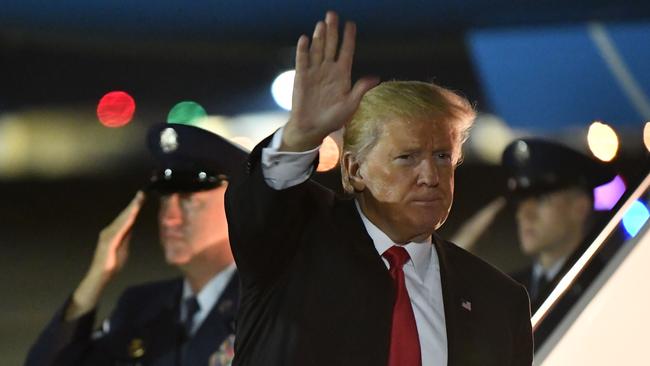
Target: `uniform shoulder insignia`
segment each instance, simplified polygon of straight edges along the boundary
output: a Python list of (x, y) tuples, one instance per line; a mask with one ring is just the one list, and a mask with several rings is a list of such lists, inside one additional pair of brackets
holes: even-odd
[(518, 164), (522, 165), (526, 163), (530, 157), (530, 151), (528, 146), (526, 142), (524, 141), (517, 141), (515, 148), (514, 153), (515, 158)]

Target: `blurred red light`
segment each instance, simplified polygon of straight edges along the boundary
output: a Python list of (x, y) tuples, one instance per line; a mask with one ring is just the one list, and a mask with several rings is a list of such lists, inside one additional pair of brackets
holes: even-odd
[(100, 100), (97, 107), (97, 115), (100, 122), (107, 127), (120, 127), (125, 125), (130, 122), (135, 111), (135, 101), (128, 93), (121, 91), (113, 91), (104, 95)]

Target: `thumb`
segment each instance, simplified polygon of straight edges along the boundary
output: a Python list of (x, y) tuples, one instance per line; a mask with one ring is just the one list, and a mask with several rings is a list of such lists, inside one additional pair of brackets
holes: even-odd
[(380, 83), (380, 77), (370, 76), (372, 77), (364, 77), (358, 80), (354, 85), (350, 93), (353, 101), (355, 105), (359, 104), (361, 99), (365, 94), (368, 91)]

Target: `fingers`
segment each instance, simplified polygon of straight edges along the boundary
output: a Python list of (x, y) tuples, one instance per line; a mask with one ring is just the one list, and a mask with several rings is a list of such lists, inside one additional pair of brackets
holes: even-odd
[(312, 39), (309, 56), (309, 60), (310, 66), (317, 65), (321, 63), (323, 59), (324, 48), (325, 44), (325, 35), (326, 29), (325, 24), (320, 20), (315, 27)]
[(347, 68), (351, 69), (354, 56), (355, 47), (356, 29), (356, 25), (351, 22), (346, 22), (340, 51), (338, 61)]
[(335, 12), (329, 11), (326, 15), (325, 21), (326, 27), (325, 46), (324, 61), (335, 61), (337, 52), (338, 42), (338, 16)]
[(127, 229), (132, 226), (145, 200), (145, 195), (142, 191), (138, 191), (135, 196), (129, 204), (118, 216), (111, 224), (110, 226), (117, 226), (122, 229)]
[[(338, 31), (339, 22), (337, 14), (332, 11), (328, 11), (325, 18), (325, 22), (319, 21), (316, 25), (312, 38), (310, 49), (308, 55), (308, 61), (309, 65), (314, 66), (326, 61), (336, 61), (339, 42), (338, 41), (339, 36)], [(348, 39), (348, 46), (354, 48), (354, 26), (346, 24), (346, 33), (349, 33), (350, 27), (353, 29), (351, 34), (352, 42)], [(301, 55), (301, 66), (305, 66), (305, 55)], [(298, 52), (297, 50), (296, 61), (296, 68), (298, 68)], [(349, 62), (351, 65), (353, 50), (349, 57)], [(299, 46), (305, 41), (299, 40)]]
[(362, 97), (364, 96), (366, 92), (374, 87), (379, 83), (380, 79), (377, 77), (366, 77), (358, 80), (354, 85), (350, 93), (352, 97), (352, 103), (354, 103), (356, 108), (360, 102)]
[(130, 227), (132, 226), (138, 214), (144, 203), (145, 199), (145, 194), (141, 191), (137, 191), (136, 195), (129, 205), (129, 215), (127, 216), (126, 225)]
[(296, 71), (299, 72), (306, 70), (309, 66), (309, 38), (305, 35), (301, 35), (298, 41), (296, 49)]
[(118, 247), (118, 262), (124, 262), (128, 254), (129, 246), (132, 234), (132, 230), (128, 230), (128, 231), (124, 236), (120, 242), (120, 244)]

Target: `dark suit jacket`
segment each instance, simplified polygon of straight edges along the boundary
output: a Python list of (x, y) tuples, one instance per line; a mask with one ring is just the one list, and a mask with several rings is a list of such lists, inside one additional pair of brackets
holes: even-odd
[[(27, 366), (60, 365), (135, 365), (177, 366), (182, 364), (191, 366), (208, 365), (208, 359), (234, 332), (234, 319), (238, 302), (239, 286), (238, 275), (235, 274), (219, 299), (196, 333), (188, 342), (183, 339), (183, 332), (179, 320), (179, 305), (182, 289), (182, 278), (152, 283), (130, 288), (123, 293), (109, 319), (109, 328), (92, 336), (95, 316), (94, 311), (73, 322), (63, 322), (63, 316), (67, 303), (58, 311), (30, 350), (26, 362)], [(182, 357), (180, 350), (181, 344), (184, 349)]]
[(542, 300), (547, 296), (552, 283), (554, 283), (554, 279), (548, 282), (548, 284), (537, 290), (538, 296), (534, 296), (531, 291), (532, 291), (533, 281), (533, 267), (534, 266), (530, 265), (516, 272), (510, 274), (511, 278), (512, 278), (524, 286), (529, 294), (531, 304), (531, 308), (533, 312), (541, 305), (538, 300), (544, 301)]
[[(553, 331), (580, 298), (585, 291), (604, 267), (604, 259), (597, 256), (585, 267), (585, 269), (576, 279), (569, 289), (540, 322), (534, 332), (534, 340), (535, 348), (540, 348)], [(590, 241), (585, 241), (566, 261), (558, 273), (543, 288), (537, 289), (537, 296), (531, 299), (531, 307), (534, 314), (547, 298), (559, 282), (583, 253)], [(533, 284), (533, 266), (531, 265), (519, 271), (512, 274), (512, 278), (522, 284), (525, 288), (529, 290)]]
[[(261, 146), (267, 146), (263, 141), (252, 153), (245, 172), (231, 180), (226, 195), (226, 211), (229, 223), (230, 240), (242, 281), (242, 294), (238, 323), (234, 365), (241, 366), (305, 366), (320, 365), (381, 366), (387, 364), (393, 301), (395, 293), (392, 280), (364, 227), (352, 199), (337, 199), (332, 192), (311, 181), (280, 191), (269, 188), (264, 181), (260, 165)], [(433, 241), (440, 260), (448, 344), (449, 365), (530, 365), (532, 361), (532, 340), (528, 297), (523, 287), (476, 257), (436, 236)]]

